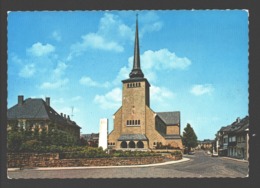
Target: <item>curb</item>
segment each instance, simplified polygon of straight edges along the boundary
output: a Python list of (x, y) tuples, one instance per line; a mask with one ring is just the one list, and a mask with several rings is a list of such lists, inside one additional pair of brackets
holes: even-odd
[[(189, 158), (182, 158), (181, 160), (175, 161), (169, 161), (162, 163), (149, 164), (143, 165), (133, 165), (115, 166), (97, 166), (79, 167), (43, 167), (29, 168), (28, 170), (44, 171), (51, 170), (75, 170), (90, 169), (115, 168), (133, 168), (148, 167), (159, 166), (173, 164), (177, 163), (186, 162), (190, 160)], [(24, 170), (25, 169), (15, 168), (8, 168), (7, 170), (8, 172), (12, 172)]]

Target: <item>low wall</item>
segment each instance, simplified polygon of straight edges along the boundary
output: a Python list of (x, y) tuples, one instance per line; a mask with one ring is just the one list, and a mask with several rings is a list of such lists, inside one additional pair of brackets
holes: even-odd
[(8, 168), (12, 168), (41, 167), (64, 167), (87, 166), (110, 166), (133, 165), (137, 165), (148, 164), (159, 163), (170, 160), (178, 160), (182, 158), (180, 158), (161, 156), (138, 157), (124, 157), (102, 158), (95, 158), (73, 159), (59, 159), (59, 154), (57, 153), (47, 153), (43, 154), (29, 153), (23, 153), (17, 154), (11, 153), (9, 154), (8, 155)]

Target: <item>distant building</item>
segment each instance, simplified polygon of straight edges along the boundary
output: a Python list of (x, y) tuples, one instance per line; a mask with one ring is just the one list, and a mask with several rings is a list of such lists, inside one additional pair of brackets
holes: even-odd
[(98, 146), (104, 148), (102, 149), (107, 149), (108, 145), (108, 119), (106, 118), (102, 118), (104, 119), (100, 119), (99, 137), (99, 139)]
[(63, 113), (59, 114), (50, 106), (50, 98), (47, 96), (45, 101), (40, 98), (33, 98), (35, 99), (29, 98), (24, 101), (24, 96), (20, 95), (22, 96), (18, 96), (18, 103), (12, 107), (8, 109), (7, 114), (7, 118), (8, 120), (7, 125), (7, 129), (10, 130), (12, 125), (16, 125), (20, 128), (26, 129), (29, 125), (33, 131), (37, 126), (41, 133), (42, 127), (46, 128), (47, 131), (56, 128), (57, 130), (66, 132), (73, 137), (75, 141), (79, 141), (80, 137), (80, 131), (81, 127), (76, 124), (75, 122), (70, 119), (70, 117)]
[(85, 140), (86, 141), (88, 146), (94, 147), (98, 147), (99, 141), (99, 133), (93, 133), (89, 134), (81, 134), (81, 138)]
[(198, 145), (197, 148), (200, 149), (206, 149), (207, 150), (213, 148), (214, 142), (216, 141), (208, 139), (204, 139), (203, 141), (198, 141)]
[(219, 155), (232, 157), (242, 159), (248, 160), (249, 156), (249, 117), (247, 116), (242, 119), (238, 118), (232, 124), (225, 127), (223, 127), (217, 132), (217, 136), (218, 148)]
[(155, 149), (159, 145), (169, 146), (173, 148), (183, 148), (180, 132), (181, 123), (180, 120), (180, 111), (164, 112), (154, 112), (150, 107), (150, 85), (148, 81), (144, 76), (140, 64), (139, 42), (138, 35), (138, 24), (136, 19), (136, 27), (135, 42), (134, 53), (133, 68), (129, 75), (129, 79), (123, 80), (122, 93), (122, 106), (114, 113), (114, 128), (108, 137), (108, 146), (112, 149)]

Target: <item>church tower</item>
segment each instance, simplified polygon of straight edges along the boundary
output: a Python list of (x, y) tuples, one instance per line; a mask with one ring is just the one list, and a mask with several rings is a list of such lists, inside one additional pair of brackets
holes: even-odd
[(129, 75), (129, 79), (122, 80), (122, 105), (115, 113), (113, 117), (114, 121), (114, 128), (108, 136), (108, 149), (139, 149), (141, 150), (154, 149), (159, 145), (166, 145), (175, 148), (182, 148), (182, 143), (180, 135), (180, 112), (154, 112), (150, 107), (150, 85), (147, 79), (145, 78), (141, 68), (139, 45), (138, 26), (138, 19), (136, 16), (136, 27), (134, 49), (133, 67)]
[(141, 69), (140, 56), (139, 47), (138, 24), (138, 18), (136, 18), (136, 31), (135, 36), (134, 53), (133, 66), (132, 70), (129, 75), (129, 79), (123, 80), (122, 107), (122, 133), (145, 134), (145, 108), (150, 105), (149, 89), (150, 85), (147, 79), (145, 78), (143, 73)]

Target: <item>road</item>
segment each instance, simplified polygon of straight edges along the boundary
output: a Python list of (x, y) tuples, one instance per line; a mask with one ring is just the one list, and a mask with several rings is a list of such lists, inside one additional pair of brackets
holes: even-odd
[(191, 159), (186, 162), (165, 165), (148, 167), (122, 168), (91, 169), (57, 170), (46, 170), (42, 171), (35, 169), (25, 169), (16, 171), (8, 172), (8, 177), (13, 179), (24, 178), (22, 179), (45, 178), (164, 178), (187, 177), (202, 177), (200, 178), (209, 177), (246, 177), (248, 173), (248, 163), (229, 159), (220, 157), (213, 157), (209, 156), (202, 151), (197, 151), (194, 155), (190, 155), (184, 156)]

